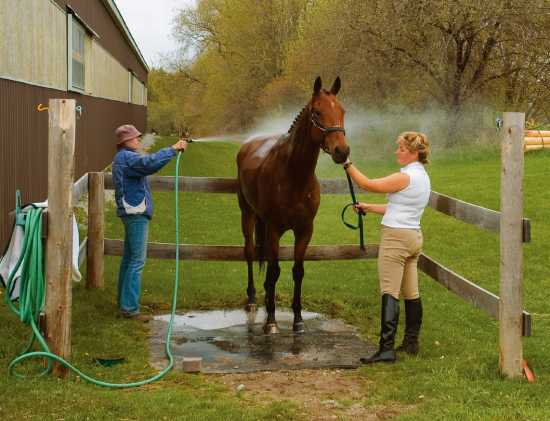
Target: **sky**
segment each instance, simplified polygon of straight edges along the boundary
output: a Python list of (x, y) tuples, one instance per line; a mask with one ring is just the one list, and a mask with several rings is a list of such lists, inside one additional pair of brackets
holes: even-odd
[(191, 6), (195, 4), (195, 0), (114, 0), (117, 6), (149, 67), (159, 64), (161, 55), (175, 51), (178, 45), (171, 35), (172, 31), (172, 21), (178, 10), (186, 6)]

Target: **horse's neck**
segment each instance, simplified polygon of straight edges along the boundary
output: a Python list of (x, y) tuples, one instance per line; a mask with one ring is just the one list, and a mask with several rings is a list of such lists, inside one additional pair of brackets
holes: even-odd
[(311, 137), (311, 128), (309, 118), (309, 114), (304, 111), (302, 116), (294, 125), (289, 134), (288, 145), (288, 154), (289, 152), (288, 164), (293, 174), (297, 176), (295, 180), (309, 181), (310, 177), (314, 174), (318, 159), (320, 150), (319, 146)]

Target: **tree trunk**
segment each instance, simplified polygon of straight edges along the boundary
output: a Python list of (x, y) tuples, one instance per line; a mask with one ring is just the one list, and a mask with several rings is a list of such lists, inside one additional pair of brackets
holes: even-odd
[(446, 147), (451, 147), (455, 146), (459, 143), (461, 136), (462, 132), (461, 128), (462, 112), (462, 102), (460, 92), (460, 85), (455, 83), (455, 87), (451, 95), (451, 103), (448, 109), (448, 119)]

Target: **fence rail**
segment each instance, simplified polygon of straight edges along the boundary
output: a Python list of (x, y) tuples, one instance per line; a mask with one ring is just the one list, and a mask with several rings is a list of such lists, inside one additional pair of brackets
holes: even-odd
[[(454, 198), (437, 192), (431, 191), (428, 207), (459, 220), (496, 233), (500, 233), (500, 226), (501, 212), (489, 209)], [(237, 193), (237, 179), (209, 177), (179, 177), (179, 190), (186, 192), (221, 193)], [(349, 188), (346, 179), (319, 179), (321, 194), (349, 194)], [(174, 176), (148, 176), (149, 187), (154, 191), (174, 191)], [(531, 225), (529, 219), (523, 217), (523, 242), (531, 242)], [(105, 173), (105, 189), (113, 189), (112, 174)]]
[[(309, 245), (306, 251), (305, 260), (311, 261), (328, 260), (349, 260), (371, 258), (376, 258), (378, 254), (378, 246), (375, 244), (366, 245), (366, 250), (362, 250), (356, 245)], [(183, 244), (179, 249), (180, 259), (207, 261), (245, 261), (243, 245), (205, 245)], [(147, 256), (151, 258), (164, 259), (175, 259), (176, 255), (176, 249), (175, 244), (163, 243), (148, 243), (147, 248)], [(104, 243), (105, 247), (105, 255), (122, 256), (123, 250), (123, 240), (105, 239)], [(279, 251), (279, 260), (284, 261), (289, 261), (293, 260), (294, 254), (294, 246), (280, 246)]]
[[(462, 276), (454, 272), (437, 262), (429, 256), (422, 254), (419, 259), (418, 268), (440, 284), (476, 307), (484, 311), (495, 320), (499, 320), (499, 309), (500, 297), (490, 292)], [(522, 330), (523, 336), (531, 336), (531, 314), (523, 310), (523, 317)]]
[(72, 203), (74, 204), (78, 203), (82, 196), (88, 193), (88, 183), (89, 173), (86, 173), (80, 177), (73, 185), (72, 190)]
[[(419, 259), (418, 267), (434, 280), (469, 303), (485, 312), (496, 321), (499, 317), (499, 297), (442, 265), (430, 257), (422, 254)], [(356, 245), (309, 245), (306, 251), (305, 261), (372, 259), (378, 257), (378, 244), (367, 244), (366, 250), (362, 250)], [(205, 261), (245, 261), (243, 245), (202, 245), (184, 244), (179, 247), (179, 259)], [(176, 259), (176, 244), (162, 243), (147, 243), (147, 254), (148, 258), (165, 259)], [(104, 243), (105, 255), (116, 256), (122, 256), (124, 241), (105, 238)], [(281, 246), (279, 250), (281, 261), (293, 261), (294, 246)], [(523, 311), (523, 336), (531, 336), (531, 314)]]

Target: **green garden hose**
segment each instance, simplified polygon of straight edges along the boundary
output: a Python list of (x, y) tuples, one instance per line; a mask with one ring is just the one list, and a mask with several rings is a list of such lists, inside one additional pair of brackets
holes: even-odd
[[(79, 377), (93, 384), (109, 388), (127, 388), (140, 386), (151, 383), (162, 378), (173, 368), (174, 360), (170, 348), (170, 343), (177, 302), (177, 294), (179, 286), (179, 243), (180, 239), (179, 224), (179, 170), (181, 151), (177, 156), (174, 187), (175, 194), (176, 242), (176, 269), (172, 299), (171, 316), (166, 335), (165, 352), (168, 359), (168, 365), (155, 375), (141, 381), (126, 383), (109, 383), (94, 378), (83, 373), (68, 362), (50, 351), (45, 340), (38, 327), (38, 319), (42, 308), (45, 302), (46, 286), (44, 274), (41, 231), (42, 233), (42, 208), (33, 208), (26, 212), (23, 251), (15, 267), (10, 274), (7, 284), (7, 291), (11, 291), (16, 273), (21, 266), (20, 293), (18, 306), (10, 300), (10, 294), (6, 294), (6, 301), (10, 307), (24, 323), (31, 325), (32, 333), (29, 343), (19, 355), (10, 362), (8, 370), (10, 374), (20, 378), (26, 377), (15, 370), (16, 366), (25, 360), (33, 358), (42, 358), (48, 361), (47, 367), (38, 375), (42, 376), (51, 372), (54, 360), (76, 373)], [(34, 352), (29, 351), (36, 338), (39, 343), (42, 351)]]

